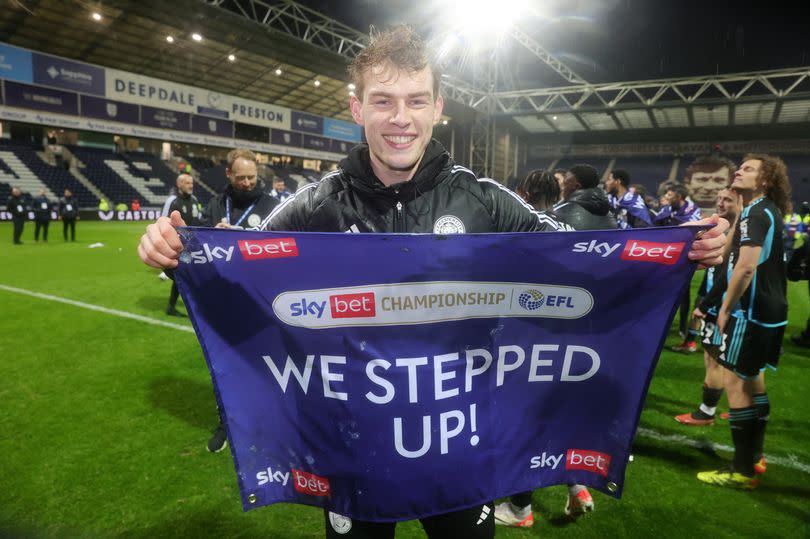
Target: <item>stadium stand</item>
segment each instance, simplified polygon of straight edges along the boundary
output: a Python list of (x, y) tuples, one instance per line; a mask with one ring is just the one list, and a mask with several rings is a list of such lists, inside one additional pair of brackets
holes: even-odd
[[(143, 205), (154, 206), (161, 206), (170, 192), (170, 187), (163, 179), (154, 176), (151, 161), (145, 158), (141, 159), (143, 154), (139, 154), (139, 160), (133, 161), (107, 150), (93, 149), (85, 147), (71, 146), (70, 151), (81, 161), (80, 168), (83, 174), (116, 203), (122, 202), (129, 205), (133, 199), (139, 199)], [(165, 165), (166, 175), (170, 174), (170, 170)], [(173, 176), (171, 182), (175, 181)]]
[(55, 201), (62, 195), (65, 188), (71, 189), (82, 207), (93, 207), (98, 205), (98, 199), (68, 171), (62, 167), (49, 165), (39, 157), (34, 149), (28, 146), (4, 142), (0, 146), (0, 200), (5, 201), (10, 194), (11, 186), (19, 186), (23, 192), (36, 195), (41, 188), (45, 189), (48, 197)]

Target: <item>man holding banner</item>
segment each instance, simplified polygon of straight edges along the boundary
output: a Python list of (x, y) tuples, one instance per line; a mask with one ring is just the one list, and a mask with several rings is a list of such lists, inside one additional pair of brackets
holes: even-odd
[[(302, 187), (260, 224), (263, 229), (309, 232), (432, 232), (438, 240), (458, 233), (562, 231), (571, 229), (552, 216), (536, 211), (493, 180), (477, 179), (471, 171), (455, 164), (443, 147), (431, 138), (433, 125), (440, 119), (443, 101), (439, 93), (440, 71), (429, 61), (423, 42), (411, 28), (399, 27), (377, 35), (349, 66), (356, 93), (349, 102), (354, 120), (364, 128), (368, 143), (354, 147), (338, 168), (317, 183)], [(367, 471), (365, 476), (350, 474), (352, 486), (330, 482), (310, 468), (311, 456), (306, 454), (291, 472), (279, 470), (277, 462), (256, 474), (258, 484), (280, 490), (293, 481), (298, 502), (324, 507), (327, 538), (393, 538), (396, 520), (419, 517), (429, 537), (457, 537), (489, 539), (494, 537), (493, 488), (484, 488), (475, 496), (429, 507), (404, 501), (401, 496), (437, 491), (439, 486), (409, 477), (406, 484), (377, 493), (376, 474), (395, 474), (398, 467)], [(276, 315), (295, 331), (310, 332), (303, 343), (332, 334), (308, 328), (334, 327), (316, 324), (346, 325), (345, 318), (375, 320), (367, 314), (378, 308), (380, 317), (391, 317), (377, 333), (388, 336), (381, 347), (404, 348), (410, 340), (400, 341), (407, 327), (440, 346), (450, 336), (414, 322), (391, 326), (421, 308), (425, 316), (440, 316), (450, 301), (472, 302), (479, 309), (489, 309), (505, 299), (511, 284), (489, 283), (487, 292), (462, 291), (462, 284), (420, 282), (379, 304), (367, 303), (376, 294), (381, 298), (393, 285), (379, 285), (376, 292), (335, 296), (316, 302), (292, 292), (275, 296)], [(380, 243), (375, 253), (377, 265), (356, 264), (356, 257), (369, 260), (368, 250), (331, 252), (332, 245), (349, 246), (349, 238), (342, 235), (312, 250), (332, 261), (333, 269), (296, 267), (296, 273), (306, 272), (313, 284), (349, 263), (371, 283), (377, 266), (389, 265), (400, 256), (412, 260), (411, 247)], [(365, 421), (362, 415), (347, 423), (330, 419), (332, 403), (346, 407), (347, 394), (336, 390), (345, 376), (332, 371), (347, 358), (322, 354), (319, 358), (325, 409), (310, 418), (325, 421), (323, 429), (339, 427), (347, 444), (330, 448), (336, 457), (375, 435), (371, 432), (356, 433), (355, 421)], [(184, 248), (176, 228), (185, 225), (176, 213), (149, 226), (138, 248), (141, 259), (152, 267), (176, 268)], [(292, 238), (240, 242), (241, 259), (274, 259), (280, 257), (294, 265), (300, 259)], [(708, 264), (718, 264), (725, 240), (721, 232), (729, 225), (716, 217), (703, 223), (720, 224), (694, 243), (688, 258)], [(290, 357), (282, 372), (271, 354), (262, 359), (286, 393), (308, 382), (314, 356), (308, 356), (302, 373)], [(395, 365), (384, 359), (375, 359), (366, 365), (366, 374), (378, 387), (364, 394), (367, 400), (381, 404), (394, 399), (394, 385), (379, 374)], [(414, 471), (420, 471), (421, 455), (430, 448), (428, 428), (422, 449), (414, 450), (412, 440), (395, 439), (396, 451)], [(535, 312), (546, 308), (548, 298), (534, 289), (520, 294), (520, 312)], [(429, 360), (421, 357), (397, 358), (396, 366), (408, 370), (404, 380), (415, 382), (418, 368)], [(443, 431), (460, 431), (463, 418), (458, 411), (442, 412)], [(444, 470), (441, 492), (452, 493), (455, 478), (469, 476), (469, 470)], [(238, 295), (251, 322), (254, 302), (235, 288), (221, 299), (232, 305)], [(228, 266), (218, 259), (195, 267), (206, 273), (241, 265), (238, 253)], [(458, 394), (458, 390), (442, 389), (444, 381), (453, 375), (438, 368), (436, 399)], [(365, 339), (348, 337), (335, 340), (360, 353), (369, 343)], [(587, 302), (587, 291), (577, 296), (554, 295), (556, 301)], [(351, 504), (363, 501), (378, 504), (372, 512), (354, 511)], [(201, 336), (222, 337), (206, 331), (202, 318), (194, 322)], [(438, 484), (439, 471), (422, 467), (422, 473)], [(446, 456), (448, 440), (446, 436), (432, 444)], [(466, 405), (475, 432), (476, 403)], [(420, 396), (415, 386), (411, 386), (410, 403), (417, 404)], [(487, 369), (468, 360), (469, 374)], [(255, 494), (243, 496), (245, 507), (258, 501)], [(241, 378), (245, 394), (251, 391), (253, 380)], [(402, 235), (403, 241), (434, 241), (416, 236)], [(257, 339), (263, 328), (255, 327), (247, 340)], [(490, 352), (482, 351), (486, 367), (493, 362)], [(310, 407), (294, 405), (300, 414), (311, 414)], [(493, 250), (498, 247), (484, 236), (477, 236)], [(401, 352), (380, 349), (378, 358)], [(394, 430), (402, 433), (402, 422), (394, 418)], [(559, 462), (559, 458), (543, 455), (543, 462)], [(383, 447), (371, 445), (369, 459)], [(469, 440), (473, 451), (480, 438), (476, 435)], [(489, 338), (490, 333), (474, 330), (471, 334)], [(573, 460), (597, 458), (577, 453)], [(361, 462), (349, 457), (339, 466)], [(449, 357), (434, 356), (439, 365)], [(497, 265), (498, 257), (490, 257), (488, 263)], [(183, 252), (185, 271), (189, 257)], [(268, 504), (281, 498), (264, 498)], [(238, 337), (226, 336), (235, 345)], [(289, 343), (298, 351), (298, 340)], [(215, 276), (211, 272), (200, 283)]]

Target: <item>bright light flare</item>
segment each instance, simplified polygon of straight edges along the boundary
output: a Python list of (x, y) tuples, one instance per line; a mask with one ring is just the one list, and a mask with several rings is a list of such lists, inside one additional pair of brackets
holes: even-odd
[(201, 42), (203, 38), (202, 37), (199, 33), (193, 33), (191, 37), (192, 37), (193, 40), (197, 42)]
[(529, 0), (441, 0), (441, 6), (446, 14), (442, 19), (451, 22), (459, 32), (471, 38), (480, 33), (486, 34), (501, 33), (505, 31), (519, 20), (534, 14), (537, 2)]
[(92, 18), (96, 21), (101, 21), (102, 19), (101, 13), (95, 12), (93, 13), (92, 14)]

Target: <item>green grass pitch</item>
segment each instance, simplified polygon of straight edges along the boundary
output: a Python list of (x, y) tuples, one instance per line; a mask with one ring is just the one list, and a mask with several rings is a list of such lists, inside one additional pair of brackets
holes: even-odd
[[(204, 361), (194, 334), (0, 289), (0, 537), (88, 538), (221, 537), (312, 538), (323, 537), (323, 512), (314, 508), (282, 504), (242, 513), (232, 461), (228, 453), (209, 454), (204, 445), (216, 420), (213, 393)], [(810, 537), (810, 519), (810, 352), (786, 342), (779, 372), (767, 375), (772, 409), (765, 452), (783, 464), (771, 463), (759, 490), (745, 493), (701, 485), (694, 473), (720, 465), (730, 454), (713, 452), (709, 443), (732, 445), (726, 421), (711, 427), (681, 427), (672, 417), (698, 404), (703, 373), (701, 354), (663, 353), (640, 421), (645, 433), (637, 438), (621, 502), (595, 492), (596, 512), (571, 523), (563, 517), (566, 488), (552, 487), (534, 493), (535, 526), (530, 530), (498, 529), (498, 538), (557, 537)], [(76, 244), (62, 243), (60, 223), (52, 223), (50, 243), (34, 243), (32, 223), (26, 226), (22, 246), (11, 246), (11, 224), (0, 222), (0, 284), (119, 310), (190, 327), (188, 320), (163, 315), (170, 286), (137, 260), (136, 245), (146, 223), (78, 222)], [(801, 330), (809, 313), (807, 283), (790, 283), (790, 335)], [(399, 524), (398, 538), (425, 537), (417, 522)], [(670, 330), (667, 347), (679, 342), (676, 331)], [(694, 441), (689, 446), (677, 434)], [(97, 241), (104, 247), (87, 248)]]

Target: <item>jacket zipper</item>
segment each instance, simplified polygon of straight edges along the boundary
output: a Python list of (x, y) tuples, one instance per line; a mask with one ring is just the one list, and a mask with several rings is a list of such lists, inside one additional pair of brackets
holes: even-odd
[(396, 206), (396, 213), (394, 217), (394, 232), (405, 232), (404, 222), (403, 211), (403, 206), (401, 201), (397, 201)]

